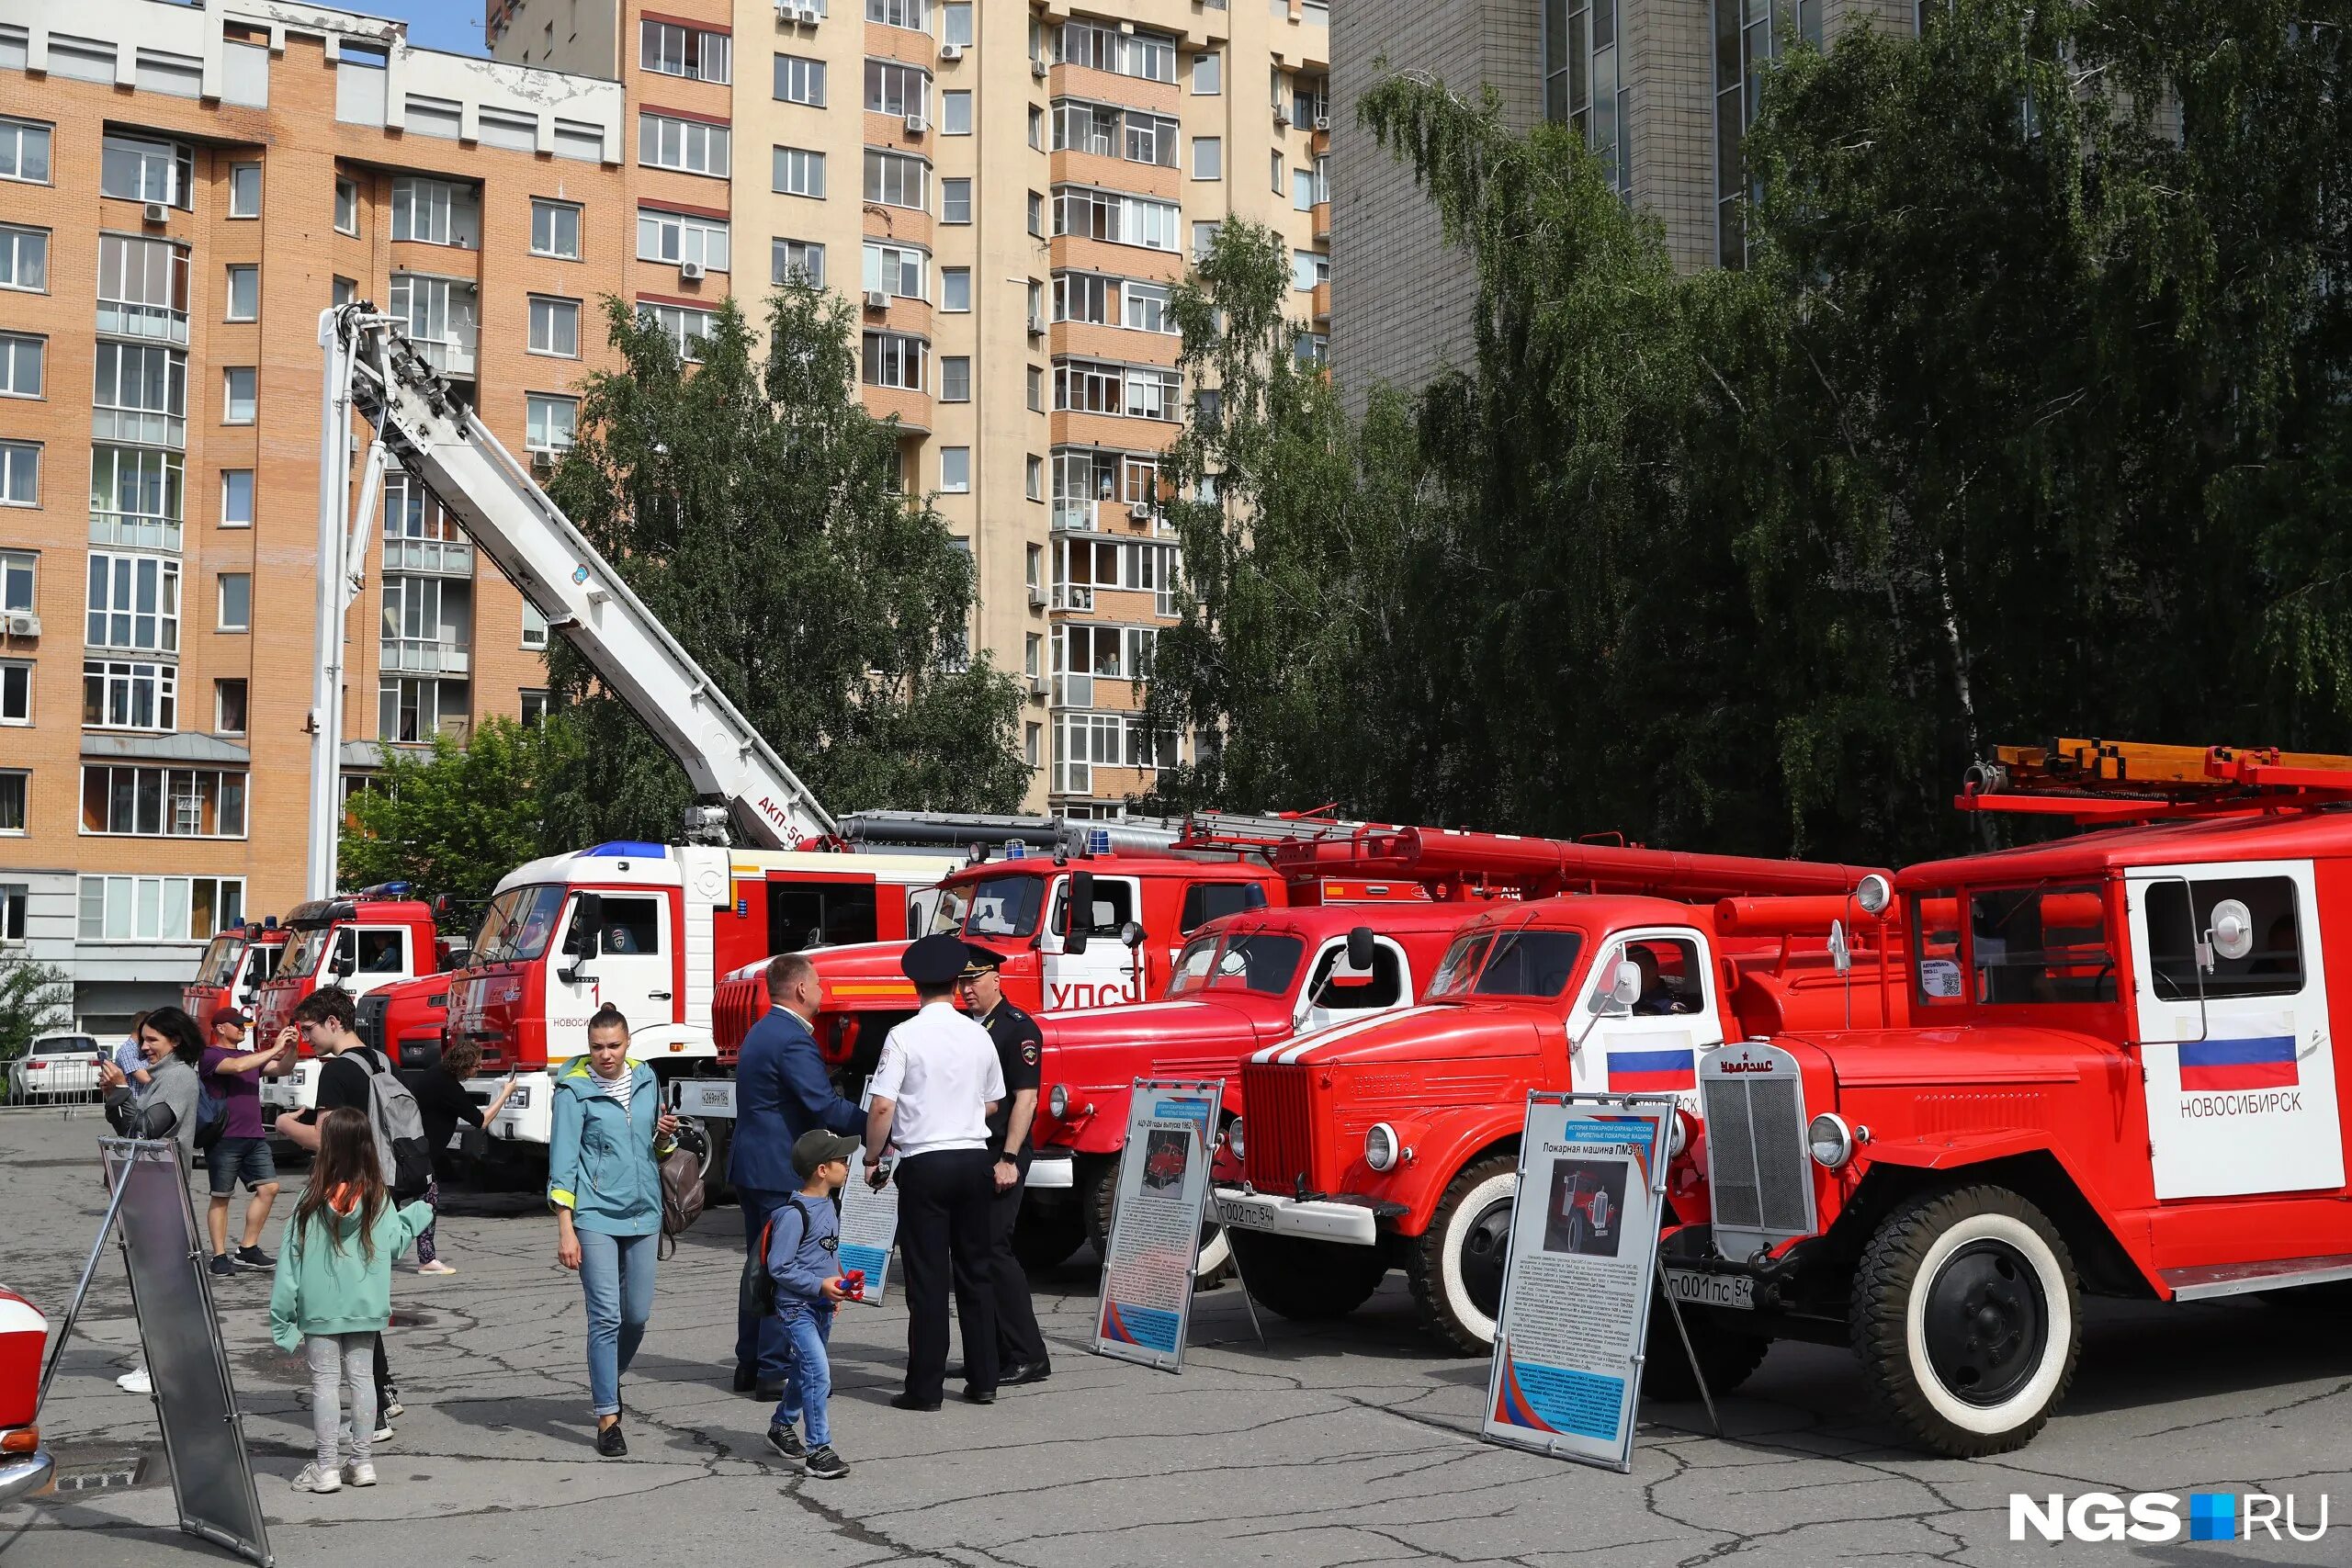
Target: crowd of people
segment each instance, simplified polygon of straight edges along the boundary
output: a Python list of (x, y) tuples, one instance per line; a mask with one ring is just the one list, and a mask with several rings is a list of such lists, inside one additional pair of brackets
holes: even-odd
[[(895, 1407), (928, 1413), (944, 1403), (951, 1303), (962, 1334), (962, 1399), (991, 1404), (1001, 1388), (1044, 1380), (1052, 1370), (1012, 1244), (1038, 1092), (1041, 1038), (1033, 1018), (1003, 998), (992, 952), (939, 934), (911, 943), (901, 959), (919, 1009), (885, 1039), (863, 1106), (838, 1094), (812, 1032), (821, 992), (813, 964), (796, 953), (770, 964), (771, 1009), (745, 1036), (736, 1069), (737, 1114), (728, 1175), (741, 1202), (746, 1249), (731, 1379), (734, 1391), (773, 1404), (765, 1437), (774, 1452), (819, 1480), (848, 1473), (831, 1438), (829, 1342), (835, 1312), (862, 1288), (838, 1263), (840, 1196), (858, 1158), (872, 1187), (898, 1184), (898, 1246), (908, 1310), (907, 1362)], [(353, 998), (333, 986), (311, 994), (273, 1042), (247, 1050), (250, 1020), (232, 1006), (215, 1011), (205, 1032), (179, 1008), (147, 1013), (102, 1074), (109, 1122), (123, 1135), (175, 1140), (189, 1166), (205, 1163), (212, 1274), (270, 1273), (270, 1329), (280, 1348), (304, 1353), (311, 1376), (314, 1456), (292, 1484), (319, 1494), (376, 1483), (372, 1455), (402, 1409), (385, 1353), (393, 1265), (414, 1245), (423, 1275), (455, 1273), (435, 1249), (434, 1156), (495, 1118), (513, 1085), (478, 1106), (462, 1085), (480, 1066), (477, 1048), (453, 1041), (435, 1067), (406, 1078), (356, 1033)], [(555, 1068), (548, 1189), (558, 1264), (579, 1274), (585, 1308), (587, 1382), (598, 1455), (627, 1455), (622, 1384), (653, 1314), (663, 1221), (662, 1163), (680, 1131), (650, 1068), (630, 1055), (628, 1020), (608, 1005), (589, 1021), (586, 1053)], [(264, 1120), (259, 1084), (293, 1067), (300, 1043), (320, 1059), (315, 1107)], [(271, 1258), (260, 1245), (280, 1191), (270, 1134), (310, 1152), (312, 1166)], [(237, 1247), (229, 1247), (231, 1212), (241, 1182), (248, 1192)], [(119, 1380), (126, 1390), (149, 1391), (143, 1368)]]

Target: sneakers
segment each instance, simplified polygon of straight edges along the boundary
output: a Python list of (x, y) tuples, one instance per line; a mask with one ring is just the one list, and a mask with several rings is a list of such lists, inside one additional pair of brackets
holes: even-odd
[(779, 1423), (771, 1423), (766, 1431), (766, 1442), (778, 1455), (789, 1461), (799, 1463), (808, 1458), (808, 1451), (796, 1427)]
[(596, 1434), (594, 1447), (601, 1457), (627, 1457), (628, 1446), (620, 1426), (616, 1423), (602, 1428)]
[(371, 1461), (358, 1461), (344, 1464), (341, 1472), (342, 1483), (356, 1487), (367, 1487), (376, 1484), (377, 1479), (375, 1468)]
[(153, 1393), (152, 1380), (146, 1368), (141, 1366), (116, 1379), (118, 1388), (124, 1392), (139, 1394), (149, 1394)]
[(339, 1491), (343, 1483), (341, 1475), (333, 1469), (323, 1471), (313, 1461), (305, 1465), (291, 1481), (292, 1490), (329, 1495)]
[(231, 1257), (226, 1253), (213, 1255), (209, 1265), (210, 1274), (216, 1277), (228, 1277), (233, 1274), (235, 1270)]
[(420, 1265), (416, 1272), (421, 1275), (442, 1276), (454, 1275), (457, 1271), (453, 1266), (437, 1259)]
[(847, 1474), (849, 1467), (830, 1444), (816, 1448), (808, 1453), (804, 1467), (806, 1475), (820, 1479), (840, 1479)]
[[(370, 1446), (380, 1446), (390, 1443), (396, 1434), (386, 1417), (379, 1416), (377, 1426), (370, 1438)], [(345, 1444), (353, 1442), (353, 1423), (347, 1413), (340, 1427), (340, 1438)]]
[(240, 1269), (259, 1271), (273, 1270), (276, 1266), (276, 1259), (262, 1251), (258, 1246), (243, 1246), (239, 1248), (233, 1258), (233, 1267)]

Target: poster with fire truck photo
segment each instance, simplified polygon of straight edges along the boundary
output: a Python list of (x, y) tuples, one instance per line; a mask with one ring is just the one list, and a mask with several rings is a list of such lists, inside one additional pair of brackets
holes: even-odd
[(1130, 1101), (1127, 1133), (1114, 1187), (1114, 1203), (1093, 1347), (1097, 1353), (1172, 1371), (1180, 1371), (1208, 1185), (1209, 1151), (1223, 1090), (1223, 1082), (1159, 1082), (1137, 1079)]
[(842, 1189), (836, 1259), (843, 1273), (864, 1270), (864, 1292), (849, 1299), (857, 1303), (878, 1306), (885, 1301), (899, 1212), (899, 1190), (895, 1180), (877, 1192), (868, 1184), (865, 1154), (862, 1147), (852, 1155), (850, 1179)]
[(1523, 1131), (1521, 1161), (1481, 1435), (1489, 1440), (1624, 1472), (1631, 1467), (1636, 1397), (1656, 1270), (1668, 1132), (1675, 1110), (1672, 1098), (1531, 1095)]

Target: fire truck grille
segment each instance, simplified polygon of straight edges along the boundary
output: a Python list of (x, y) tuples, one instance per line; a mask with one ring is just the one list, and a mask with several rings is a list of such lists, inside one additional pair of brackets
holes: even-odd
[(1312, 1115), (1307, 1068), (1270, 1064), (1247, 1064), (1242, 1068), (1245, 1129), (1245, 1174), (1254, 1188), (1289, 1195), (1303, 1174), (1313, 1182)]
[(1743, 1258), (1758, 1248), (1814, 1232), (1813, 1194), (1800, 1079), (1792, 1060), (1785, 1071), (1767, 1076), (1701, 1076), (1705, 1133), (1708, 1140), (1713, 1221), (1719, 1246), (1728, 1257)]
[(379, 1050), (385, 1049), (385, 1020), (390, 999), (380, 993), (370, 993), (360, 997), (356, 1005), (356, 1032), (367, 1046)]

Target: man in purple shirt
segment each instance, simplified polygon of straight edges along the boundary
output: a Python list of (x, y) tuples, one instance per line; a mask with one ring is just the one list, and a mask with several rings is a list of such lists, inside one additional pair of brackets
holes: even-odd
[[(206, 1153), (210, 1189), (208, 1220), (213, 1252), (210, 1268), (215, 1276), (227, 1276), (238, 1269), (274, 1269), (276, 1260), (258, 1247), (279, 1189), (258, 1094), (262, 1073), (281, 1074), (291, 1061), (291, 1054), (271, 1047), (251, 1053), (243, 1049), (250, 1021), (241, 1010), (223, 1005), (209, 1020), (210, 1039), (201, 1057), (200, 1081), (205, 1092), (223, 1101), (224, 1111), (220, 1136)], [(232, 1257), (227, 1245), (228, 1213), (238, 1180), (243, 1179), (250, 1191), (240, 1249)]]

